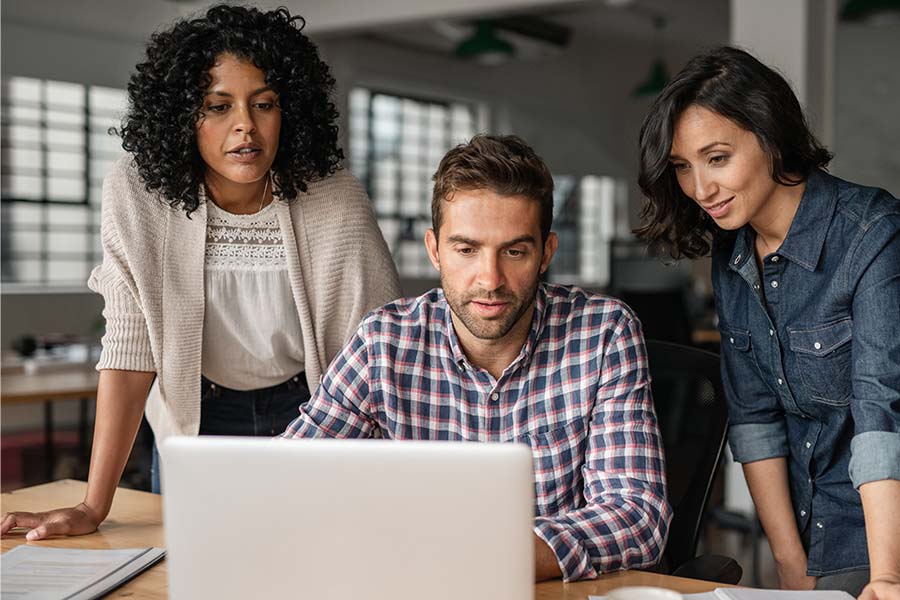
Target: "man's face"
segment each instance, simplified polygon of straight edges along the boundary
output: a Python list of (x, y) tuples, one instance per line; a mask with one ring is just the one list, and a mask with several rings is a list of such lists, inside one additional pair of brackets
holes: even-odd
[[(557, 245), (556, 235), (551, 233), (546, 243), (541, 242), (539, 202), (520, 196), (503, 196), (489, 190), (458, 191), (443, 204), (442, 221), (439, 232), (427, 231), (426, 244), (432, 264), (439, 270), (443, 289), (454, 317), (454, 323), (461, 338), (471, 336), (480, 340), (503, 340), (518, 323), (517, 331), (529, 325), (540, 275), (546, 271)], [(461, 323), (466, 331), (459, 331)]]

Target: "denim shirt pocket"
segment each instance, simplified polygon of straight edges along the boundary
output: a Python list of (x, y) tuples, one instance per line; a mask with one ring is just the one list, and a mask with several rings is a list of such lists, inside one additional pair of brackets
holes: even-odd
[(722, 343), (728, 345), (738, 351), (745, 352), (750, 349), (750, 334), (747, 330), (733, 329), (722, 329), (723, 334)]
[(852, 319), (847, 317), (838, 321), (810, 328), (788, 328), (790, 349), (794, 355), (805, 392), (814, 401), (834, 406), (845, 406), (849, 404), (852, 393), (852, 355), (851, 351), (852, 331)]

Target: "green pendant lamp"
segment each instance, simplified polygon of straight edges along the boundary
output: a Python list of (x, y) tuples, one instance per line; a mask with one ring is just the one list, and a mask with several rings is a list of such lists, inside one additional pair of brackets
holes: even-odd
[(473, 60), (481, 64), (494, 66), (507, 62), (514, 54), (514, 47), (508, 42), (496, 36), (496, 27), (489, 20), (481, 20), (476, 23), (476, 30), (472, 36), (462, 41), (455, 49), (455, 55), (461, 58)]
[(665, 18), (661, 16), (652, 17), (655, 31), (656, 58), (651, 65), (649, 75), (633, 90), (632, 95), (636, 97), (656, 96), (663, 90), (669, 80), (668, 70), (662, 57), (662, 37), (666, 24)]

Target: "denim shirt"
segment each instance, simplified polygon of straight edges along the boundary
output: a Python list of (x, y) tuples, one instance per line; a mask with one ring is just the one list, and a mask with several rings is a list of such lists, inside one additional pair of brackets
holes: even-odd
[(796, 215), (781, 248), (763, 258), (761, 274), (755, 256), (755, 233), (748, 225), (738, 231), (733, 246), (725, 243), (713, 251), (712, 276), (722, 336), (722, 375), (730, 415), (730, 444), (735, 460), (742, 463), (787, 456), (790, 491), (799, 532), (808, 540), (808, 574), (818, 576), (867, 567), (868, 561), (864, 519), (858, 486), (874, 480), (900, 479), (900, 202), (883, 190), (854, 185), (817, 170), (809, 178)]

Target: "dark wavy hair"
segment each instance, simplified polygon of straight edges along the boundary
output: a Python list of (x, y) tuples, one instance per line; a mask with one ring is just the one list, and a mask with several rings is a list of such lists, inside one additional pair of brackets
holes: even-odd
[(798, 100), (783, 77), (745, 51), (734, 47), (721, 46), (697, 55), (669, 82), (653, 104), (641, 128), (639, 136), (640, 168), (638, 183), (646, 198), (641, 214), (643, 225), (633, 231), (654, 250), (666, 252), (674, 258), (695, 258), (709, 254), (714, 244), (732, 238), (734, 233), (724, 231), (692, 200), (684, 194), (676, 179), (670, 158), (675, 122), (684, 110), (691, 106), (701, 106), (729, 119), (738, 126), (754, 134), (771, 163), (771, 175), (776, 182), (785, 185), (796, 185), (804, 181), (814, 169), (827, 166), (833, 155), (819, 143), (809, 129)]
[(128, 83), (129, 106), (119, 131), (125, 149), (132, 154), (148, 191), (160, 193), (173, 207), (181, 206), (189, 216), (198, 206), (206, 167), (197, 147), (196, 126), (211, 79), (209, 73), (219, 56), (226, 53), (251, 62), (264, 72), (266, 81), (278, 95), (282, 116), (279, 147), (272, 166), (274, 187), (283, 199), (291, 200), (307, 190), (307, 182), (335, 173), (344, 155), (338, 145), (337, 111), (330, 97), (334, 84), (329, 68), (320, 58), (316, 47), (301, 31), (306, 23), (300, 16), (292, 16), (286, 8), (264, 12), (256, 8), (230, 5), (212, 6), (202, 17), (177, 22), (169, 29), (152, 35), (146, 50), (146, 60), (138, 64)]

